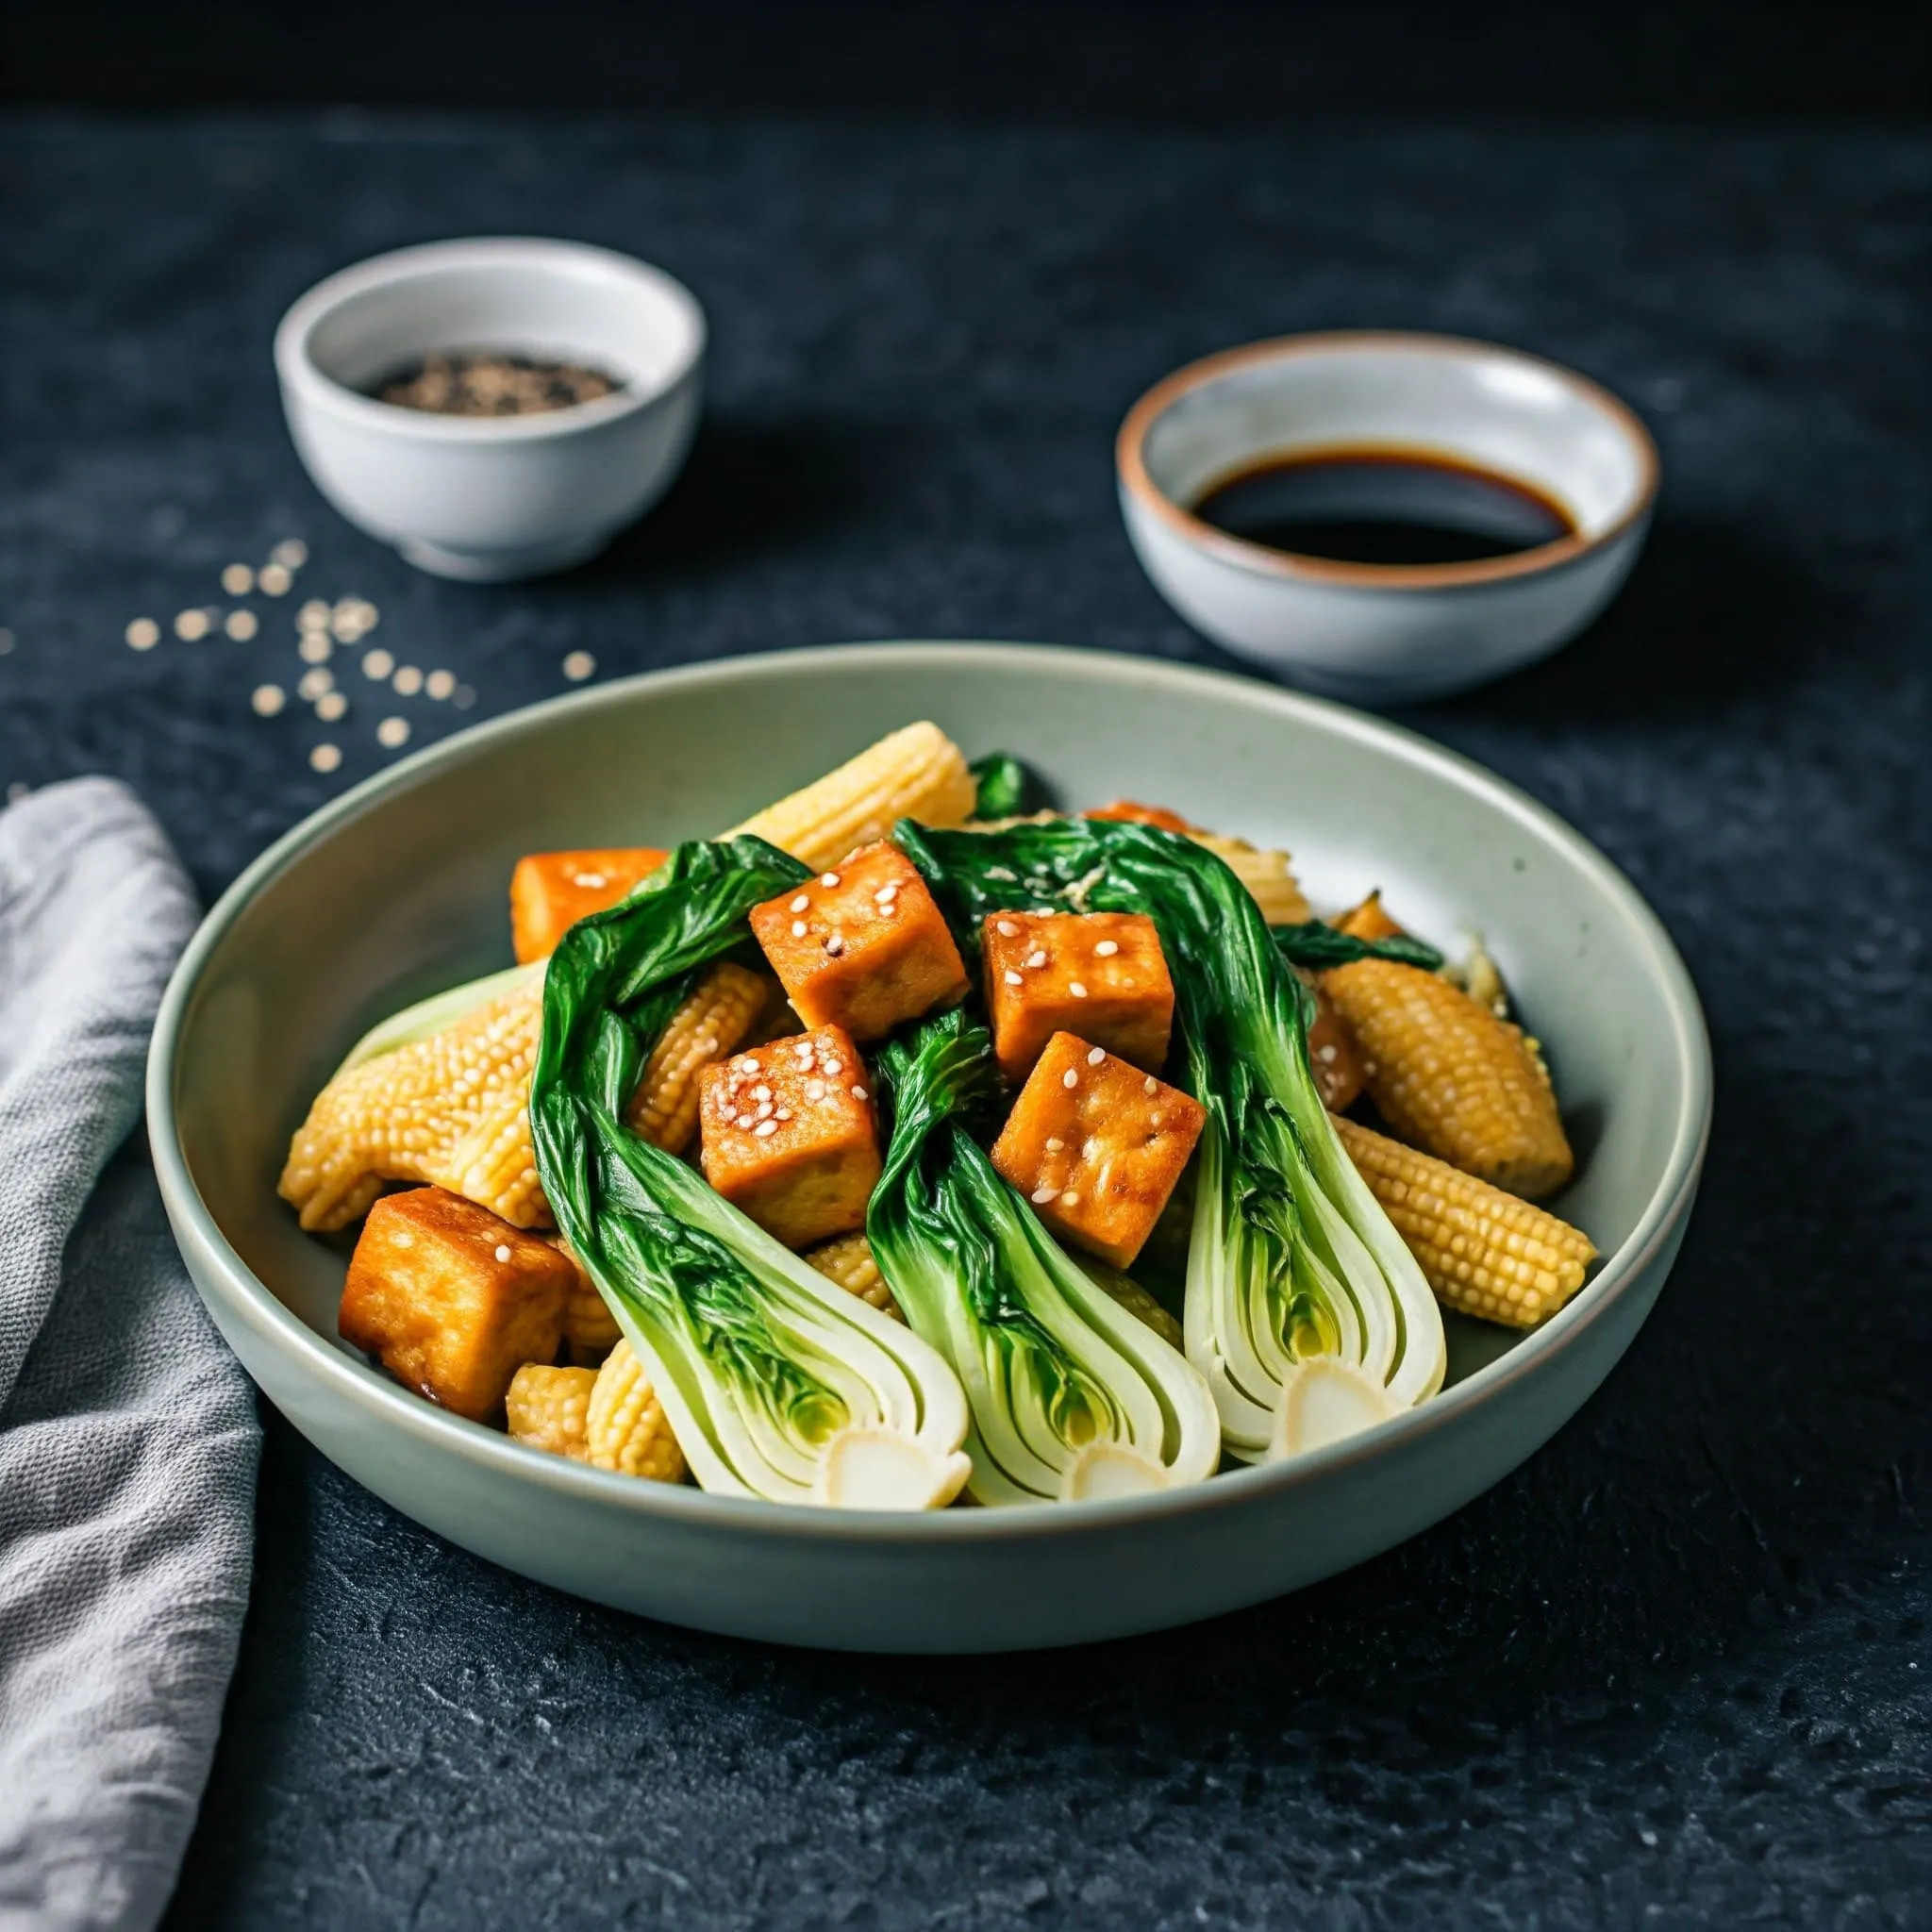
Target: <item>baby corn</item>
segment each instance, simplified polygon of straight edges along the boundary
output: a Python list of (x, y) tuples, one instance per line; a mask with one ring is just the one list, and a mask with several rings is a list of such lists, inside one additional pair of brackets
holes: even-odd
[[(542, 982), (540, 975), (431, 1037), (350, 1069), (325, 1088), (293, 1140), (279, 1189), (309, 1231), (339, 1229), (364, 1214), (389, 1180), (420, 1180), (460, 1194), (521, 1227), (548, 1224), (526, 1120), (529, 1081), (541, 1032)], [(748, 970), (725, 962), (708, 972), (680, 1005), (647, 1064), (628, 1117), (636, 1131), (675, 1152), (689, 1139), (695, 1120), (698, 1072), (734, 1048), (764, 1000), (763, 984)]]
[(970, 815), (975, 801), (975, 786), (960, 751), (934, 724), (922, 722), (891, 733), (831, 773), (754, 816), (724, 836), (757, 835), (819, 871), (832, 866), (862, 845), (885, 839), (897, 820), (906, 818), (941, 828), (957, 827)]
[(1358, 1042), (1365, 1084), (1378, 1109), (1398, 1135), (1465, 1171), (1528, 1200), (1542, 1197), (1569, 1180), (1574, 1165), (1550, 1085), (1517, 1027), (1502, 1021), (1439, 975), (1404, 964), (1371, 958), (1324, 972), (1320, 985)]
[(588, 1409), (597, 1373), (588, 1368), (554, 1367), (532, 1363), (518, 1369), (505, 1398), (509, 1436), (530, 1446), (574, 1459), (586, 1460), (588, 1446)]
[(588, 1402), (586, 1459), (597, 1468), (670, 1482), (683, 1481), (687, 1466), (656, 1394), (629, 1341), (620, 1340), (597, 1373)]
[(1524, 1327), (1534, 1326), (1555, 1313), (1581, 1288), (1596, 1251), (1587, 1237), (1557, 1217), (1441, 1161), (1339, 1117), (1333, 1122), (1343, 1147), (1417, 1260), (1437, 1297), (1451, 1308), (1491, 1321)]
[(884, 1280), (865, 1234), (854, 1233), (828, 1241), (806, 1252), (801, 1257), (817, 1272), (887, 1315), (902, 1322), (905, 1318)]
[(1257, 847), (1245, 841), (1208, 832), (1194, 831), (1188, 834), (1197, 843), (1220, 857), (1239, 877), (1258, 905), (1266, 924), (1273, 926), (1304, 923), (1314, 915), (1292, 872), (1289, 855), (1282, 851)]

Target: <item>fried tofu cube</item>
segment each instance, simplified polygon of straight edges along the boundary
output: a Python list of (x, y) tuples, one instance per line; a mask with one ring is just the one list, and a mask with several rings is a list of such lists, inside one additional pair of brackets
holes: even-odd
[(808, 1027), (841, 1026), (858, 1041), (881, 1039), (900, 1024), (963, 998), (970, 986), (961, 958), (942, 915), (916, 869), (895, 847), (884, 842), (863, 847), (829, 872), (753, 909), (751, 926), (799, 1016)]
[(549, 956), (570, 926), (582, 918), (617, 903), (664, 860), (668, 854), (659, 848), (587, 848), (525, 855), (514, 869), (510, 888), (512, 936), (516, 961), (525, 964)]
[(507, 1390), (518, 1367), (555, 1360), (561, 1341), (566, 1307), (578, 1279), (572, 1262), (541, 1237), (519, 1229), (474, 1202), (429, 1186), (379, 1199), (371, 1210), (350, 1264), (339, 1312), (339, 1332), (352, 1345), (376, 1357), (402, 1382), (446, 1408), (478, 1422), (502, 1421)]
[(709, 1185), (784, 1244), (798, 1250), (863, 1227), (869, 1196), (881, 1173), (876, 1117), (867, 1072), (851, 1037), (842, 1027), (828, 1025), (765, 1044), (704, 1071), (701, 1076), (701, 1164)]
[(1054, 1035), (1040, 1057), (991, 1153), (994, 1167), (1026, 1196), (1054, 1233), (1124, 1270), (1134, 1262), (1187, 1164), (1207, 1118), (1196, 1100), (1088, 1041), (1063, 1030)]
[(1064, 1029), (1151, 1073), (1158, 1072), (1167, 1057), (1174, 1005), (1174, 988), (1155, 924), (1142, 914), (1042, 914), (1013, 911), (990, 914), (982, 926), (987, 992), (1000, 1070), (1014, 1085), (1025, 1080), (1052, 1035)]

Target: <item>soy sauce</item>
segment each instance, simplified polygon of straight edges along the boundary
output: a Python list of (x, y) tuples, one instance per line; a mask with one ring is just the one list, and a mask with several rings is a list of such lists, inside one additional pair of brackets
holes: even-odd
[(1372, 565), (1434, 565), (1481, 561), (1510, 556), (1576, 534), (1577, 523), (1567, 508), (1531, 484), (1443, 454), (1379, 445), (1327, 448), (1266, 458), (1219, 481), (1191, 507), (1194, 515), (1226, 533), (1272, 549), (1320, 559)]

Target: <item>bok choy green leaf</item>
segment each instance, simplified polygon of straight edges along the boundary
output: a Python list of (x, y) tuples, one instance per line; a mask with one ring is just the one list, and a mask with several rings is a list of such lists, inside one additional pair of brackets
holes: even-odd
[(1188, 1356), (1212, 1388), (1228, 1453), (1251, 1461), (1295, 1453), (1419, 1402), (1440, 1388), (1446, 1362), (1441, 1314), (1420, 1269), (1340, 1145), (1307, 1062), (1309, 996), (1238, 878), (1216, 856), (1179, 835), (1132, 823), (1067, 821), (1024, 824), (991, 833), (932, 831), (903, 823), (893, 836), (922, 872), (961, 940), (976, 948), (980, 920), (998, 909), (1142, 911), (1156, 922), (1174, 980), (1188, 1086), (1206, 1109), (1189, 1258), (1184, 1322)]
[(632, 1133), (622, 1119), (649, 1050), (700, 968), (747, 941), (749, 908), (806, 879), (806, 868), (760, 840), (687, 843), (631, 897), (572, 926), (550, 959), (529, 1112), (540, 1178), (558, 1223), (644, 1365), (697, 1481), (709, 1491), (864, 1507), (936, 1507), (952, 1499), (966, 1475), (967, 1403), (946, 1361), (917, 1335), (817, 1274), (708, 1188), (692, 1169)]
[(999, 1174), (967, 1128), (998, 1091), (987, 1030), (956, 1010), (925, 1022), (878, 1053), (874, 1074), (888, 1094), (893, 1121), (883, 1174), (871, 1200), (867, 1232), (879, 1269), (914, 1329), (944, 1354), (964, 1385), (971, 1410), (969, 1494), (986, 1504), (1048, 1502), (1169, 1488), (1203, 1480), (1219, 1466), (1220, 1426), (1210, 1390), (1183, 1355), (1125, 1309), (1055, 1242), (1023, 1194)]

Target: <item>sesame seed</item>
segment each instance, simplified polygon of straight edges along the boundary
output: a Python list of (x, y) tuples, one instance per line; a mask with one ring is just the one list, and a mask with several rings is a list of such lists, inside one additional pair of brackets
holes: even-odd
[(1104, 1063), (1106, 1057), (1105, 1049), (1096, 1046), (1091, 1049), (1087, 1057), (1088, 1062), (1091, 1066), (1098, 1066)]
[(1079, 1201), (1079, 1195), (1077, 1191), (1070, 1190), (1061, 1193), (1059, 1197), (1059, 1205), (1065, 1208), (1072, 1208), (1077, 1206)]
[(563, 658), (561, 668), (566, 678), (574, 682), (586, 681), (595, 673), (596, 661), (592, 654), (585, 650), (574, 650)]
[(1001, 866), (985, 867), (985, 876), (1006, 882), (1017, 882), (1017, 876), (1010, 869)]
[(289, 539), (278, 541), (270, 552), (272, 562), (289, 570), (298, 570), (307, 562), (308, 554), (307, 544), (299, 539)]
[(1053, 1200), (1058, 1191), (1053, 1185), (1043, 1185), (1033, 1191), (1031, 1199), (1035, 1205), (1043, 1205)]
[(874, 894), (874, 902), (882, 907), (890, 906), (896, 897), (899, 890), (897, 883), (890, 883)]
[(333, 654), (333, 641), (325, 631), (304, 633), (298, 643), (298, 655), (307, 664), (317, 665), (327, 662)]
[(255, 638), (258, 630), (258, 621), (254, 612), (246, 609), (239, 609), (230, 612), (225, 619), (223, 628), (229, 639), (239, 641), (249, 641)]
[(1049, 1137), (1043, 1144), (1046, 1151), (1051, 1152), (1058, 1152), (1063, 1150), (1065, 1142), (1059, 1137)]
[(756, 1117), (761, 1121), (769, 1118), (773, 1115), (774, 1108), (773, 1103), (768, 1099), (760, 1102), (756, 1110)]
[(856, 1101), (864, 1102), (869, 1099), (869, 1093), (866, 1088), (858, 1084), (854, 1084), (850, 1089), (851, 1095)]
[(309, 755), (309, 764), (315, 772), (325, 774), (332, 773), (340, 767), (343, 757), (340, 747), (330, 742), (322, 742), (313, 747)]
[(207, 636), (210, 627), (210, 621), (207, 611), (196, 608), (181, 610), (174, 620), (175, 634), (183, 641), (195, 641)]
[(753, 1130), (756, 1138), (768, 1138), (776, 1133), (778, 1124), (775, 1120), (767, 1119), (761, 1121)]
[(756, 1124), (756, 1115), (746, 1110), (737, 1116), (735, 1124), (740, 1129), (749, 1130)]
[(746, 1071), (749, 1064), (745, 1058), (741, 1056), (733, 1059), (730, 1063), (731, 1071), (736, 1072)]
[(429, 672), (425, 680), (425, 692), (432, 700), (441, 701), (448, 699), (456, 690), (456, 680), (453, 674), (444, 668)]
[(1143, 1081), (1143, 1093), (1150, 1097), (1158, 1092), (1159, 1083), (1153, 1075), (1147, 1075)]
[(248, 564), (237, 562), (228, 565), (223, 569), (220, 579), (223, 590), (230, 595), (241, 596), (248, 594), (254, 587), (256, 574)]
[(406, 696), (413, 696), (421, 691), (424, 683), (424, 675), (419, 668), (411, 665), (405, 665), (396, 669), (391, 684), (397, 693)]
[(325, 600), (311, 598), (304, 603), (297, 611), (296, 622), (299, 628), (309, 630), (327, 626), (331, 619), (331, 606)]
[(273, 684), (264, 684), (256, 688), (251, 697), (252, 709), (258, 715), (266, 718), (275, 716), (281, 712), (286, 704), (286, 694), (279, 686)]
[(1368, 1060), (1363, 1063), (1362, 1072), (1365, 1078), (1374, 1078), (1379, 1070), (1376, 1062), (1373, 1060)]
[(827, 1091), (825, 1082), (820, 1079), (812, 1079), (807, 1083), (805, 1091), (807, 1099), (815, 1102), (823, 1100)]
[(787, 1108), (780, 1107), (776, 1110), (773, 1117), (775, 1121), (782, 1122), (790, 1121), (792, 1117), (791, 1110)]
[(748, 1073), (758, 1073), (761, 1071), (761, 1062), (754, 1058), (746, 1057), (737, 1063), (740, 1070)]
[(1325, 1043), (1317, 1050), (1317, 1058), (1325, 1065), (1332, 1065), (1338, 1058), (1338, 1047), (1332, 1043)]
[(762, 1102), (770, 1101), (772, 1097), (771, 1090), (767, 1085), (760, 1083), (752, 1090), (752, 1097), (756, 1100)]
[(844, 941), (839, 933), (833, 933), (824, 941), (824, 951), (835, 958), (844, 950)]
[(1013, 922), (1002, 919), (996, 922), (995, 929), (1000, 936), (1009, 938), (1017, 936), (1019, 928)]
[(1077, 1088), (1077, 1074), (1074, 1071), (1070, 1069), (1062, 1076), (1063, 1086), (1070, 1091)]
[(607, 875), (601, 873), (592, 871), (580, 873), (575, 875), (574, 884), (581, 890), (593, 891), (605, 889), (608, 883)]
[(796, 1044), (792, 1049), (794, 1056), (803, 1063), (808, 1065), (815, 1056), (816, 1048), (810, 1041), (807, 1040)]
[(1094, 949), (1096, 957), (1108, 958), (1118, 954), (1120, 949), (1117, 941), (1107, 940), (1099, 942)]
[(272, 562), (263, 566), (257, 575), (257, 586), (263, 595), (277, 597), (286, 594), (292, 585), (292, 575), (287, 565)]
[(1069, 991), (1073, 997), (1084, 999), (1089, 996), (1087, 986), (1082, 982), (1076, 980), (1070, 983)]
[(827, 1076), (836, 1077), (842, 1072), (842, 1060), (834, 1057), (825, 1059), (823, 1063), (823, 1071)]
[(408, 742), (410, 733), (410, 727), (407, 720), (399, 717), (391, 717), (380, 721), (375, 733), (379, 743), (386, 749), (398, 749)]
[(1042, 950), (1035, 950), (1024, 962), (1028, 969), (1037, 969), (1046, 964), (1046, 953)]
[(827, 889), (836, 889), (841, 883), (841, 876), (838, 873), (828, 872), (822, 874), (819, 881), (822, 886)]
[(380, 647), (366, 652), (361, 661), (364, 675), (374, 680), (386, 680), (394, 669), (394, 661), (391, 653)]
[(296, 685), (298, 695), (304, 699), (312, 702), (333, 690), (334, 682), (332, 674), (325, 668), (317, 667), (306, 671)]
[(805, 920), (794, 920), (791, 926), (791, 936), (796, 939), (803, 939), (807, 934), (808, 928)]
[(124, 635), (128, 646), (138, 651), (149, 651), (159, 641), (160, 632), (158, 625), (152, 618), (139, 617), (128, 623)]
[(1023, 984), (1023, 977), (1019, 972), (1008, 969), (1004, 972), (1003, 976), (1004, 983), (1010, 986), (1018, 986)]
[(802, 913), (808, 910), (809, 907), (809, 896), (804, 892), (793, 897), (789, 909), (795, 914)]
[(509, 1246), (506, 1244), (498, 1244), (494, 1250), (494, 1258), (501, 1263), (507, 1263), (512, 1259), (512, 1252)]
[(323, 694), (315, 703), (316, 716), (324, 722), (333, 723), (341, 720), (348, 711), (348, 703), (346, 697), (339, 691), (330, 691)]

